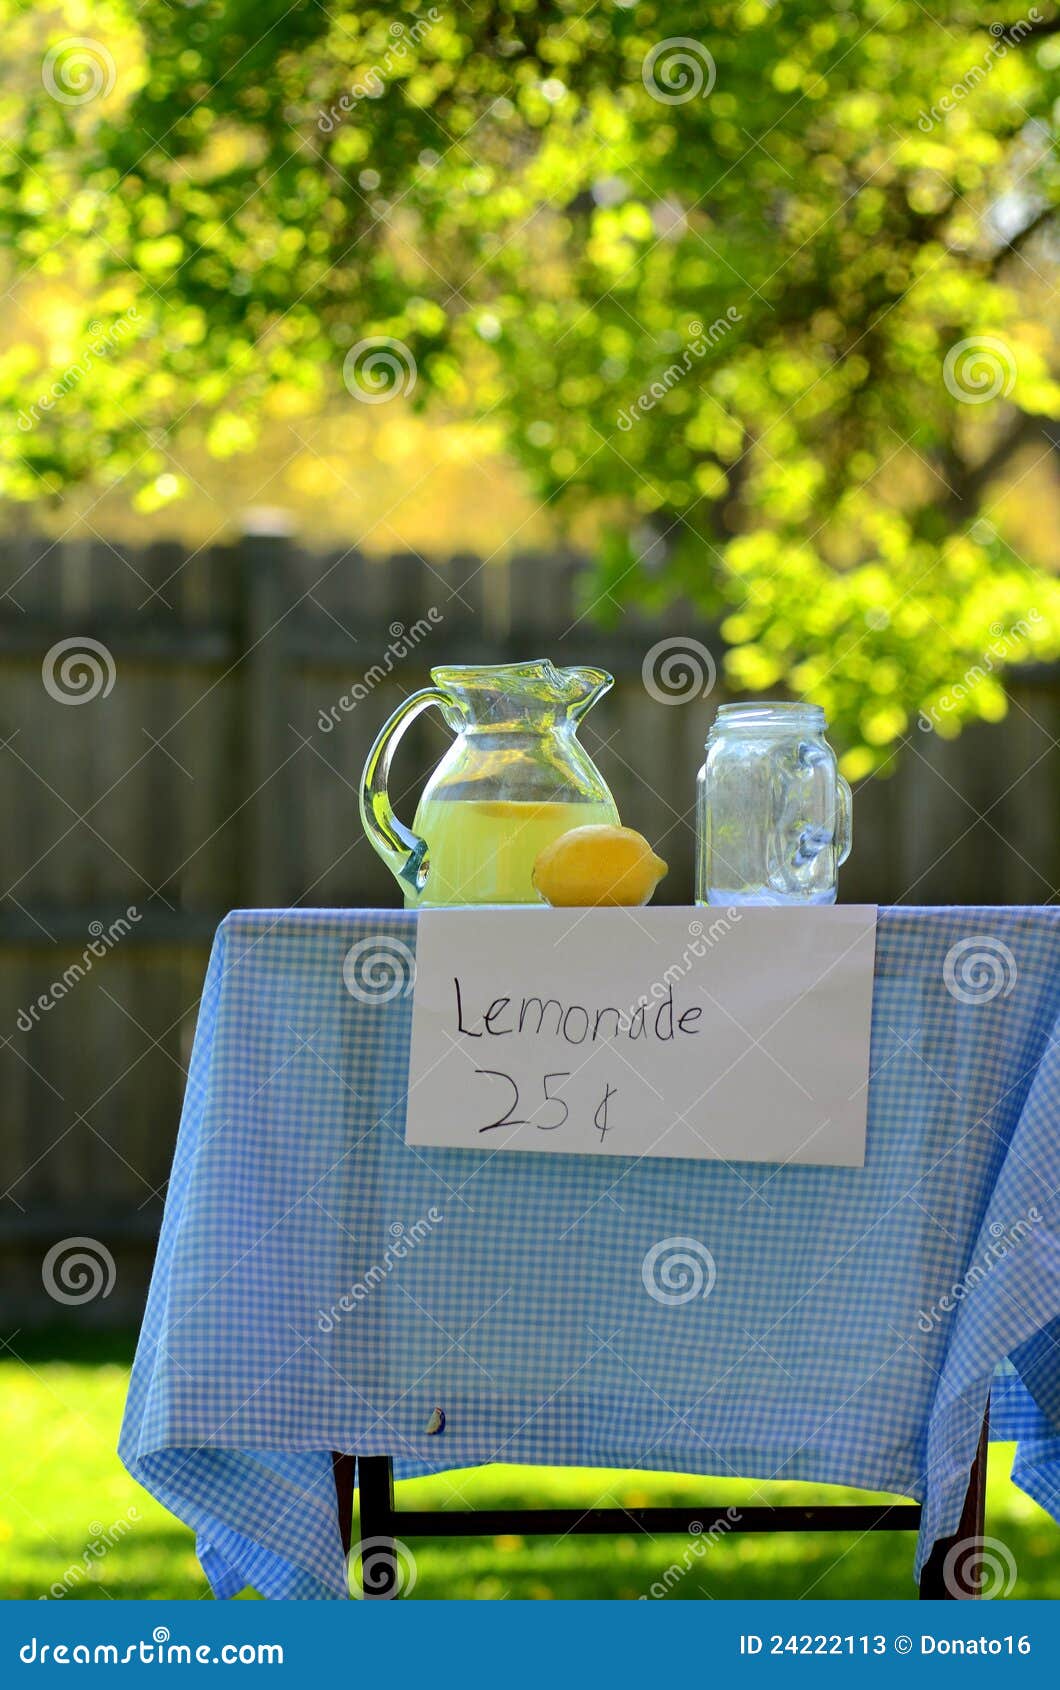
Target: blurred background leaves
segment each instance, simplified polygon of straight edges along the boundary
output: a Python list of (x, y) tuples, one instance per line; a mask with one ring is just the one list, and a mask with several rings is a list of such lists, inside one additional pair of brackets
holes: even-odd
[[(532, 4), (527, 0), (378, 9), (266, 0), (35, 5), (1, 0), (9, 67), (0, 103), (0, 209), (10, 306), (0, 330), (0, 476), (9, 519), (133, 526), (211, 532), (252, 495), (289, 507), (304, 528), (387, 550), (402, 544), (495, 551), (568, 534), (598, 559), (591, 600), (603, 617), (634, 601), (692, 600), (722, 622), (732, 687), (809, 694), (830, 712), (854, 779), (884, 767), (921, 712), (947, 730), (1005, 712), (1004, 668), (1060, 655), (1057, 442), (1060, 438), (1056, 298), (1060, 17), (1053, 6), (894, 3)], [(400, 396), (361, 389), (342, 374), (350, 349), (380, 338), (401, 348)]]

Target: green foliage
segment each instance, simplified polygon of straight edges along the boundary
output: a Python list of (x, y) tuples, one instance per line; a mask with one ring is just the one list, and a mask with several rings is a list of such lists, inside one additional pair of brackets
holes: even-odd
[[(131, 478), (156, 504), (181, 491), (165, 447), (192, 435), (220, 456), (252, 447), (262, 416), (349, 400), (344, 355), (362, 340), (388, 336), (418, 373), (413, 396), (454, 413), (497, 416), (544, 500), (604, 511), (614, 530), (599, 559), (598, 602), (689, 594), (723, 619), (734, 685), (811, 692), (835, 717), (852, 775), (870, 772), (921, 713), (942, 732), (1004, 711), (1004, 666), (1060, 653), (1060, 594), (1041, 537), (991, 503), (1021, 450), (1041, 458), (1054, 447), (1060, 395), (1049, 310), (1060, 168), (1055, 142), (1060, 25), (1052, 5), (1003, 0), (993, 17), (972, 0), (923, 8), (911, 0), (601, 4), (466, 1), (398, 11), (269, 0), (68, 4), (51, 19), (8, 0), (5, 28), (25, 74), (4, 95), (0, 225), (25, 269), (88, 300), (97, 332), (135, 311), (118, 346), (95, 358), (61, 401), (23, 427), (26, 402), (83, 355), (93, 331), (69, 317), (58, 339), (33, 327), (0, 359), (0, 478), (9, 498), (34, 499), (83, 479)], [(92, 36), (114, 64), (113, 86), (89, 101), (63, 102), (38, 75), (42, 53), (72, 34)]]

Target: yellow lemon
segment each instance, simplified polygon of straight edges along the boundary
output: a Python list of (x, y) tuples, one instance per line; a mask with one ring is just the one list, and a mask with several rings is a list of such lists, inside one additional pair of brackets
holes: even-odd
[(603, 905), (636, 906), (646, 904), (668, 867), (652, 850), (647, 841), (635, 830), (617, 825), (599, 824), (573, 828), (546, 845), (536, 857), (532, 876), (534, 886), (550, 905), (567, 907)]

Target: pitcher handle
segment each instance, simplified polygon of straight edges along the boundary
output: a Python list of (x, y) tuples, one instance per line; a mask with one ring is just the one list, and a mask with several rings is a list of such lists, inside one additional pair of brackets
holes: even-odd
[(394, 712), (381, 730), (370, 751), (363, 772), (360, 795), (361, 820), (368, 839), (399, 881), (418, 896), (424, 889), (429, 872), (428, 843), (397, 819), (390, 804), (388, 782), (393, 755), (403, 734), (414, 719), (433, 704), (445, 713), (454, 703), (447, 693), (434, 686), (410, 694)]
[(835, 832), (836, 864), (840, 867), (847, 859), (851, 850), (853, 821), (852, 790), (846, 779), (837, 773), (836, 827)]

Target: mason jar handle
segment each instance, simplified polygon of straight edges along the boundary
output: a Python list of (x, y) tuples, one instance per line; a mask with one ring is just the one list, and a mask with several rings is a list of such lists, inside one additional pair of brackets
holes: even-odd
[(390, 802), (388, 784), (393, 755), (402, 736), (413, 720), (429, 707), (437, 706), (444, 714), (453, 707), (453, 700), (442, 689), (430, 687), (409, 695), (394, 712), (381, 730), (370, 751), (363, 772), (360, 795), (361, 820), (368, 839), (402, 885), (418, 896), (424, 890), (429, 872), (428, 843), (397, 819)]
[(842, 775), (837, 774), (837, 788), (835, 842), (837, 866), (843, 865), (850, 853), (852, 842), (853, 812), (851, 787)]

